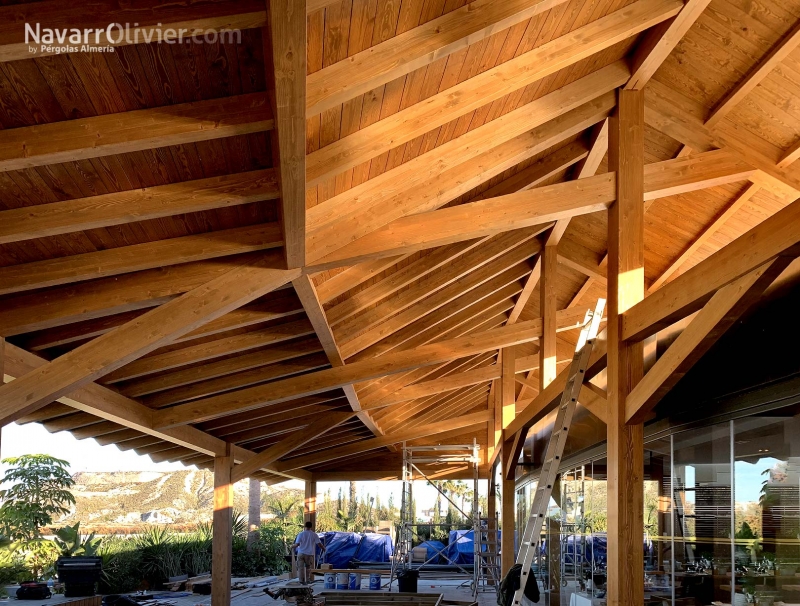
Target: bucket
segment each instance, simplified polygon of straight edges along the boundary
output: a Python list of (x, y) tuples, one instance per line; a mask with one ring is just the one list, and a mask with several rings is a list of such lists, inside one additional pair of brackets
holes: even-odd
[(349, 574), (346, 572), (341, 572), (336, 574), (336, 589), (343, 590), (349, 589), (348, 588)]
[(331, 572), (325, 572), (324, 575), (324, 589), (336, 589), (336, 574)]
[(371, 573), (369, 577), (369, 590), (380, 590), (382, 585), (381, 578), (381, 573)]
[(348, 588), (351, 590), (361, 590), (361, 573), (357, 573), (351, 572), (349, 573)]

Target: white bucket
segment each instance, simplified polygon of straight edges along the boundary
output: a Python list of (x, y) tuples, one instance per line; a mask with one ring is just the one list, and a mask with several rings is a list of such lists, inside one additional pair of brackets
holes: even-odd
[(349, 573), (345, 572), (341, 572), (336, 574), (336, 589), (344, 590), (348, 589)]
[(349, 575), (348, 589), (353, 590), (360, 590), (361, 586), (361, 577), (362, 577), (361, 573), (357, 573), (351, 572)]
[(336, 574), (332, 572), (325, 572), (324, 575), (324, 589), (336, 589)]

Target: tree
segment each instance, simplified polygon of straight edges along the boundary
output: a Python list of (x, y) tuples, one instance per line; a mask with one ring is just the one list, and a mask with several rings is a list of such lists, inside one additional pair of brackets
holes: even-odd
[(0, 482), (9, 487), (0, 491), (0, 524), (4, 534), (13, 541), (12, 548), (24, 553), (27, 562), (36, 578), (53, 563), (59, 551), (54, 544), (41, 536), (41, 530), (53, 523), (55, 517), (70, 513), (69, 505), (75, 505), (75, 499), (69, 490), (75, 483), (67, 470), (68, 462), (47, 455), (37, 454), (3, 459), (3, 463), (11, 466), (6, 472)]

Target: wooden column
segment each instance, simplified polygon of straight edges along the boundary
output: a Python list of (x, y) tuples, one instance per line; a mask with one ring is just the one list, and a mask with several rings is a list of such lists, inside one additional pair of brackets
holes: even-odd
[(317, 504), (317, 483), (314, 481), (305, 481), (305, 488), (304, 511), (304, 522), (310, 522), (315, 526), (316, 522)]
[(609, 145), (609, 170), (617, 172), (617, 201), (609, 208), (608, 227), (608, 434), (608, 606), (641, 606), (644, 600), (643, 558), (643, 425), (625, 425), (625, 398), (643, 375), (643, 344), (622, 341), (620, 315), (644, 297), (643, 217), (644, 179), (644, 99), (642, 91), (619, 91), (617, 108), (610, 120)]
[[(515, 544), (514, 540), (515, 530), (516, 506), (515, 481), (506, 479), (506, 474), (502, 472), (501, 489), (501, 576), (503, 578), (515, 562)], [(509, 459), (513, 454), (512, 440), (507, 440), (502, 446), (502, 470), (508, 469)]]
[(541, 253), (542, 257), (540, 285), (540, 313), (542, 320), (542, 336), (539, 341), (539, 376), (540, 392), (554, 380), (557, 374), (557, 358), (556, 337), (557, 331), (556, 306), (557, 255), (558, 243), (547, 242)]
[[(489, 551), (496, 553), (499, 547), (497, 540), (497, 532), (498, 527), (497, 516), (497, 507), (496, 496), (497, 492), (496, 477), (496, 466), (490, 468), (488, 483), (487, 500), (487, 510), (486, 514), (488, 519), (487, 526), (489, 532), (487, 534), (490, 543), (494, 540), (494, 544), (489, 545)], [(490, 575), (489, 582), (490, 585), (495, 584), (493, 579)]]
[[(560, 538), (561, 534), (561, 525), (559, 520), (550, 519), (547, 539), (548, 551), (548, 560), (554, 564), (549, 567), (549, 581), (550, 591), (549, 606), (560, 606), (561, 596), (560, 590), (562, 578), (560, 565), (562, 554)], [(553, 485), (552, 498), (559, 506), (563, 508), (563, 504), (561, 496), (562, 476), (558, 474)]]
[(248, 544), (251, 548), (256, 545), (258, 541), (260, 524), (261, 524), (261, 505), (260, 482), (259, 480), (251, 477), (249, 480), (248, 501)]
[(233, 485), (231, 481), (231, 473), (233, 465), (233, 458), (230, 453), (230, 444), (227, 444), (226, 455), (214, 457), (214, 501), (212, 547), (212, 581), (211, 606), (230, 606), (231, 594), (232, 527), (233, 497)]

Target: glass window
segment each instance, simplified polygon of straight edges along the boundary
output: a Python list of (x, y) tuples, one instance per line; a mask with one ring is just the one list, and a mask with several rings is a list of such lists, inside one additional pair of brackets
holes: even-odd
[(800, 477), (800, 417), (752, 417), (734, 421), (735, 481), (735, 553), (737, 573), (735, 603), (742, 606), (749, 603), (770, 606), (777, 601), (792, 604), (800, 603)]

